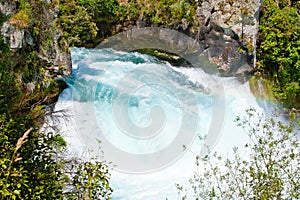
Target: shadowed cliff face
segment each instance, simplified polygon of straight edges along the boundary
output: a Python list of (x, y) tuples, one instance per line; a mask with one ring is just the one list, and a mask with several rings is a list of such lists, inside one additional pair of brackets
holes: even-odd
[[(258, 14), (261, 3), (253, 0), (233, 1), (218, 0), (216, 1), (209, 0), (194, 2), (196, 10), (193, 17), (194, 22), (192, 25), (187, 19), (175, 20), (177, 24), (170, 27), (162, 24), (162, 26), (174, 29), (184, 33), (195, 39), (204, 49), (204, 54), (211, 61), (217, 65), (221, 73), (226, 76), (241, 75), (252, 73), (255, 61), (255, 55), (256, 37), (258, 30)], [(35, 20), (40, 22), (38, 25), (39, 30), (38, 34), (33, 27), (18, 27), (13, 19), (6, 21), (2, 26), (1, 33), (12, 51), (29, 48), (35, 50), (40, 58), (48, 63), (46, 67), (47, 72), (50, 76), (65, 75), (70, 74), (70, 57), (68, 54), (68, 49), (69, 45), (67, 41), (62, 39), (64, 33), (59, 24), (59, 11), (58, 1), (43, 1), (38, 4), (34, 1), (38, 9), (33, 10)], [(98, 23), (98, 36), (103, 39), (110, 35), (102, 36), (103, 31), (111, 34), (136, 27), (140, 28), (150, 26), (160, 26), (143, 15), (140, 15), (137, 20), (130, 21), (122, 20), (116, 22), (111, 26), (104, 26), (103, 23)], [(16, 2), (6, 1), (0, 3), (0, 10), (9, 18), (17, 14), (20, 9), (20, 5)], [(119, 0), (119, 4), (125, 6), (130, 6), (130, 1), (123, 1)], [(95, 44), (99, 41), (99, 37), (94, 43)], [(150, 3), (144, 0), (143, 2)]]

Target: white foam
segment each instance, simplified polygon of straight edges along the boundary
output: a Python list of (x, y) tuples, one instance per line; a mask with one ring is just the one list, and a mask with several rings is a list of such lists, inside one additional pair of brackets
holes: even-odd
[[(96, 136), (95, 130), (100, 130), (110, 138), (111, 143), (128, 152), (137, 153), (147, 153), (159, 150), (161, 148), (168, 145), (178, 130), (180, 118), (180, 107), (176, 107), (176, 101), (181, 98), (187, 99), (198, 92), (187, 92), (176, 88), (185, 87), (181, 80), (177, 80), (180, 82), (173, 82), (173, 90), (180, 98), (174, 97), (172, 101), (172, 95), (164, 94), (162, 98), (150, 98), (156, 92), (144, 90), (132, 92), (137, 98), (138, 102), (138, 106), (129, 108), (131, 120), (146, 126), (149, 122), (149, 109), (156, 103), (161, 103), (168, 118), (166, 122), (165, 133), (151, 140), (138, 142), (123, 135), (116, 125), (111, 110), (112, 110), (108, 100), (112, 96), (105, 96), (103, 103), (98, 101), (94, 107), (94, 101), (71, 101), (72, 89), (68, 88), (62, 93), (56, 106), (56, 110), (70, 108), (71, 103), (71, 114), (75, 115), (81, 113), (80, 122), (73, 120), (59, 124), (64, 131), (64, 138), (71, 144), (71, 148), (79, 154), (85, 146), (85, 141)], [(126, 174), (112, 170), (112, 178), (110, 183), (114, 190), (112, 199), (132, 200), (139, 199), (151, 200), (156, 199), (178, 199), (178, 192), (174, 184), (188, 185), (188, 179), (192, 177), (196, 169), (195, 160), (195, 154), (199, 154), (201, 150), (201, 144), (200, 140), (195, 140), (189, 151), (172, 165), (160, 171), (150, 174), (138, 175)], [(245, 109), (252, 106), (260, 110), (262, 110), (257, 103), (255, 97), (251, 94), (248, 83), (241, 84), (233, 78), (222, 78), (205, 74), (202, 69), (186, 68), (171, 68), (184, 75), (175, 77), (173, 81), (179, 77), (187, 79), (196, 85), (198, 84), (210, 89), (215, 88), (217, 84), (222, 84), (225, 92), (225, 117), (223, 122), (223, 127), (219, 141), (215, 149), (219, 151), (224, 155), (229, 155), (233, 146), (238, 146), (242, 147), (248, 140), (247, 135), (239, 128), (235, 126), (234, 121), (235, 116), (244, 114)], [(93, 74), (79, 74), (83, 77), (88, 80), (100, 81), (111, 86), (116, 86), (119, 81), (124, 75), (137, 67), (146, 66), (152, 66), (151, 76), (154, 82), (158, 84), (165, 79), (169, 79), (168, 74), (161, 74), (159, 70), (159, 64), (151, 64), (147, 63), (139, 64), (135, 64), (131, 62), (116, 61), (102, 62), (98, 60), (89, 64), (89, 68), (96, 69), (110, 65), (113, 68), (108, 68), (98, 77)], [(199, 120), (197, 134), (202, 136), (207, 133), (210, 125), (214, 118), (212, 115), (212, 101), (210, 95), (202, 94), (197, 96), (197, 101), (201, 105), (196, 105), (199, 110), (198, 114)], [(81, 54), (89, 54), (88, 50), (80, 51), (77, 50), (72, 53), (72, 57), (85, 56)], [(123, 85), (125, 92), (127, 87), (136, 84), (135, 80), (128, 79), (127, 85)], [(150, 77), (144, 74), (140, 74), (139, 81), (146, 80)], [(84, 138), (76, 133), (80, 130), (88, 133)], [(194, 111), (196, 106), (190, 105), (190, 112)], [(91, 122), (97, 115), (99, 120)], [(84, 73), (85, 69), (81, 69), (78, 73)], [(108, 54), (102, 56), (109, 59)], [(95, 110), (85, 109), (86, 106)], [(127, 52), (121, 55), (128, 56)], [(74, 63), (74, 69), (77, 63)], [(153, 102), (154, 99), (159, 102)], [(174, 104), (170, 103), (174, 100)]]

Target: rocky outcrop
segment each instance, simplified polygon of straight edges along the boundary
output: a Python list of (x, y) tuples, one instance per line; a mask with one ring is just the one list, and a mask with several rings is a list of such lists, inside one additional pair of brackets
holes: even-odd
[[(26, 44), (25, 37), (25, 30), (20, 30), (15, 27), (11, 25), (9, 21), (8, 21), (4, 23), (1, 28), (1, 33), (5, 42), (9, 44), (9, 47), (13, 50), (21, 48)], [(7, 16), (12, 16), (17, 10), (17, 6), (16, 2), (12, 1), (13, 2), (8, 1), (6, 2), (1, 2), (0, 5), (0, 12)]]
[(242, 0), (238, 1), (218, 0), (204, 0), (198, 8), (197, 11), (197, 15), (207, 24), (209, 20), (214, 23), (223, 28), (229, 29), (233, 31), (238, 37), (242, 39), (246, 42), (254, 42), (254, 37), (255, 39), (257, 33), (258, 19), (258, 14), (261, 4), (262, 0)]
[[(19, 27), (14, 23), (11, 22), (11, 20), (4, 22), (1, 28), (1, 34), (4, 40), (9, 46), (10, 50), (14, 52), (20, 49), (25, 48), (29, 48), (36, 52), (37, 56), (41, 59), (45, 61), (46, 65), (44, 66), (45, 70), (45, 76), (52, 77), (57, 77), (70, 74), (71, 68), (70, 55), (59, 46), (59, 40), (61, 36), (61, 32), (55, 28), (55, 23), (58, 13), (58, 5), (57, 5), (49, 0), (45, 0), (39, 4), (43, 6), (38, 6), (39, 10), (42, 14), (36, 14), (36, 20), (40, 20), (39, 27), (39, 33), (34, 36), (32, 32), (27, 29), (27, 27)], [(14, 1), (8, 1), (6, 2), (0, 2), (0, 9), (2, 13), (6, 15), (8, 19), (18, 12), (18, 4)]]
[[(48, 64), (46, 67), (47, 73), (45, 73), (49, 76), (60, 76), (69, 75), (71, 72), (71, 58), (68, 52), (67, 46), (67, 44), (60, 46), (59, 42), (62, 36), (62, 31), (56, 27), (56, 21), (58, 17), (59, 7), (58, 9), (58, 4), (54, 3), (50, 0), (44, 0), (43, 7), (40, 8), (43, 14), (41, 16), (37, 16), (41, 21), (39, 29), (44, 33), (39, 37), (40, 41), (38, 41), (39, 45), (38, 57), (46, 61)], [(52, 6), (47, 5), (53, 5)]]
[(219, 68), (226, 76), (247, 74), (252, 72), (255, 66), (256, 44), (258, 29), (259, 11), (261, 6), (262, 0), (243, 0), (239, 1), (217, 0), (205, 0), (200, 2), (200, 4), (197, 9), (197, 15), (199, 22), (199, 31), (197, 37), (204, 45), (209, 59), (218, 65)]
[[(239, 1), (235, 0), (231, 1), (227, 0), (199, 0), (196, 12), (197, 23), (197, 27), (191, 25), (183, 20), (176, 27), (171, 27), (184, 33), (196, 39), (204, 48), (204, 52), (208, 59), (217, 65), (222, 75), (227, 76), (237, 76), (251, 74), (255, 67), (256, 43), (258, 31), (258, 27), (259, 11), (261, 6), (262, 0), (243, 0)], [(153, 25), (154, 24), (145, 23), (146, 19), (139, 19), (136, 23), (137, 27), (141, 28)]]
[(12, 15), (17, 9), (17, 5), (15, 1), (9, 1), (5, 2), (0, 2), (0, 9), (1, 13), (5, 14), (6, 15)]
[(23, 48), (25, 46), (32, 46), (33, 44), (33, 39), (31, 35), (27, 30), (23, 29), (19, 29), (13, 25), (8, 21), (4, 23), (1, 29), (1, 33), (3, 36), (5, 42), (9, 44), (10, 49), (13, 51)]

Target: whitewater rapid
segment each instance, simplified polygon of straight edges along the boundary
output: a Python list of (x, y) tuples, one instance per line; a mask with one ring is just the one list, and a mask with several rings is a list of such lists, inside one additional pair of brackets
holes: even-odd
[[(195, 135), (188, 150), (180, 155), (168, 165), (155, 169), (149, 173), (142, 173), (136, 174), (120, 170), (111, 170), (111, 185), (114, 190), (112, 199), (132, 200), (139, 199), (149, 200), (156, 199), (179, 199), (178, 192), (174, 184), (188, 185), (188, 179), (192, 177), (196, 168), (195, 159), (196, 155), (200, 154), (203, 143), (198, 137), (203, 137), (208, 133), (211, 123), (219, 124), (222, 128), (218, 136), (216, 145), (213, 149), (228, 157), (232, 154), (232, 146), (242, 147), (248, 140), (247, 135), (235, 125), (234, 120), (236, 116), (244, 116), (246, 108), (253, 107), (262, 113), (263, 109), (251, 93), (248, 82), (242, 83), (232, 77), (220, 77), (206, 74), (201, 68), (195, 68), (173, 67), (168, 63), (160, 61), (148, 55), (115, 51), (111, 49), (95, 49), (73, 48), (71, 52), (73, 72), (71, 76), (64, 79), (68, 86), (60, 95), (55, 110), (64, 110), (69, 119), (59, 121), (59, 128), (76, 156), (84, 156), (84, 152), (91, 148), (95, 150), (99, 144), (96, 140), (101, 133), (109, 143), (129, 154), (138, 154), (142, 155), (154, 153), (168, 147), (181, 129), (187, 132), (192, 131), (188, 123), (181, 124), (183, 112), (187, 112), (191, 122), (196, 119), (197, 124)], [(133, 130), (136, 126), (143, 130), (153, 122), (151, 118), (151, 109), (156, 106), (163, 108), (165, 120), (159, 134), (141, 139), (131, 135), (123, 134), (127, 131), (121, 130), (122, 124), (131, 124), (128, 129)], [(224, 119), (219, 122), (214, 121), (213, 110), (213, 92), (216, 79), (222, 84), (224, 91)], [(113, 112), (114, 108), (118, 104), (126, 104), (126, 115), (118, 110), (117, 114)], [(159, 119), (162, 115), (153, 113), (154, 119)], [(168, 159), (168, 155), (161, 155), (161, 159)], [(126, 122), (115, 123), (121, 119), (126, 119)], [(119, 113), (125, 116), (115, 116)], [(189, 101), (190, 96), (195, 99)]]

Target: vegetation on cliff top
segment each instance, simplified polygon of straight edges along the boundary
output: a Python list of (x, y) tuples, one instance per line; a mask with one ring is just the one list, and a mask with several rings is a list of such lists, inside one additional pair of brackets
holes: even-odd
[(149, 0), (137, 1), (131, 0), (127, 1), (121, 0), (70, 0), (59, 0), (59, 15), (57, 23), (57, 26), (63, 30), (63, 36), (62, 40), (67, 42), (68, 46), (85, 46), (92, 47), (96, 45), (105, 38), (131, 25), (135, 25), (139, 19), (146, 26), (152, 25), (154, 24), (162, 26), (186, 29), (190, 27), (197, 26), (196, 9), (197, 1), (192, 1), (188, 2), (184, 0)]

